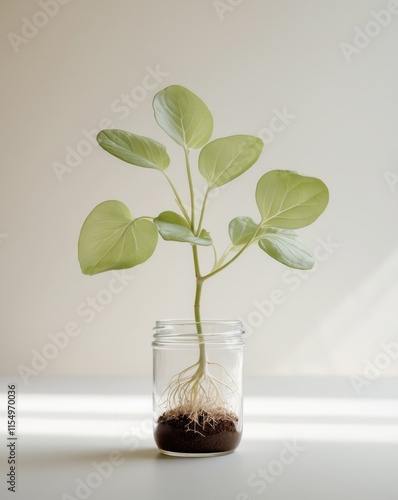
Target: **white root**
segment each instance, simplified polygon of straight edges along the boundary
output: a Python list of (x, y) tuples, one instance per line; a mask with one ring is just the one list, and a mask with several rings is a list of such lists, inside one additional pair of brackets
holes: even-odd
[(232, 405), (226, 399), (236, 403), (238, 387), (235, 381), (222, 364), (208, 361), (201, 365), (199, 361), (172, 377), (161, 398), (161, 403), (166, 409), (167, 419), (175, 419), (182, 415), (188, 416), (191, 422), (187, 430), (198, 432), (197, 427), (203, 428), (206, 424), (213, 426), (221, 419), (237, 422), (237, 417), (232, 411)]

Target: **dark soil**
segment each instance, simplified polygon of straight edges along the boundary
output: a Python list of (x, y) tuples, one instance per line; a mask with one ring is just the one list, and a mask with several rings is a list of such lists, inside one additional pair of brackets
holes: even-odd
[(193, 422), (188, 414), (170, 415), (170, 412), (166, 412), (159, 417), (157, 427), (155, 431), (155, 440), (159, 448), (166, 451), (181, 453), (214, 453), (234, 450), (239, 444), (241, 437), (241, 432), (237, 432), (236, 425), (239, 419), (232, 413), (225, 416), (228, 418), (220, 418), (209, 422), (207, 421), (208, 414), (204, 412), (198, 416), (198, 422)]

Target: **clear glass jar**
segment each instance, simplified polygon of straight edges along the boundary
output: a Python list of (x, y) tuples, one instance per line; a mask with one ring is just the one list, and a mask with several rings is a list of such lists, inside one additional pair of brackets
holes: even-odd
[(242, 393), (243, 329), (241, 321), (205, 320), (199, 323), (187, 320), (157, 321), (154, 329), (153, 352), (153, 378), (154, 435), (157, 446), (163, 453), (180, 456), (210, 456), (231, 453), (239, 444), (242, 432)]

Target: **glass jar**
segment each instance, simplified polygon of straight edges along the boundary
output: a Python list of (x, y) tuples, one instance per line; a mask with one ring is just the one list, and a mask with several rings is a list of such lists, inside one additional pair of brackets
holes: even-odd
[(242, 432), (242, 393), (243, 329), (241, 321), (204, 320), (199, 323), (187, 320), (157, 321), (154, 329), (153, 352), (153, 378), (154, 435), (157, 446), (164, 454), (180, 456), (210, 456), (231, 453), (239, 444)]

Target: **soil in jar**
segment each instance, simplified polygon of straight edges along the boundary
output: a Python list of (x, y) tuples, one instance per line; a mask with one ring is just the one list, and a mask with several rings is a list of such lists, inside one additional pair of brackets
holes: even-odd
[(192, 454), (213, 453), (225, 452), (234, 450), (239, 444), (241, 437), (241, 432), (237, 431), (238, 421), (237, 416), (232, 412), (223, 410), (217, 413), (210, 413), (205, 410), (200, 410), (196, 412), (194, 418), (190, 412), (182, 410), (175, 409), (164, 412), (159, 418), (155, 432), (155, 440), (159, 448), (166, 451), (178, 453), (188, 453)]

